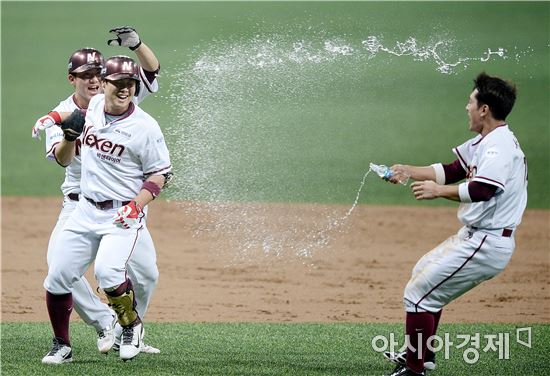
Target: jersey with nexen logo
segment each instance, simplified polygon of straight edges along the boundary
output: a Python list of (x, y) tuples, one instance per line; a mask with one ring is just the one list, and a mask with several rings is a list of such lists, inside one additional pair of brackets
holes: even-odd
[[(74, 158), (70, 165), (65, 168), (65, 178), (60, 188), (65, 196), (72, 193), (80, 194), (81, 165), (80, 148), (80, 138), (75, 141), (76, 153)], [(46, 146), (46, 157), (51, 160), (55, 159), (53, 152), (54, 148), (60, 143), (63, 138), (63, 133), (60, 127), (54, 126), (45, 130)], [(141, 81), (140, 90), (133, 99), (134, 103), (139, 103), (150, 94), (158, 91), (158, 82), (155, 78), (152, 82), (148, 81), (142, 68), (140, 66), (140, 75)], [(76, 109), (81, 109), (75, 102), (73, 94), (66, 99), (60, 102), (53, 110), (59, 112), (72, 112)]]
[(467, 203), (461, 203), (458, 213), (459, 220), (465, 225), (488, 229), (514, 228), (519, 224), (527, 202), (527, 165), (525, 157), (516, 138), (506, 124), (495, 129), (484, 137), (479, 135), (469, 140), (463, 144), (453, 149), (463, 167), (467, 173), (467, 180), (490, 184), (497, 187), (495, 194), (490, 200), (486, 201)]
[(91, 99), (86, 116), (85, 129), (80, 137), (81, 143), (82, 165), (81, 191), (84, 196), (98, 202), (108, 200), (128, 201), (134, 198), (139, 192), (143, 183), (149, 176), (165, 174), (171, 170), (169, 155), (162, 132), (157, 122), (148, 114), (132, 102), (128, 111), (122, 116), (111, 122), (107, 122), (104, 110), (105, 103), (104, 94), (98, 94)]

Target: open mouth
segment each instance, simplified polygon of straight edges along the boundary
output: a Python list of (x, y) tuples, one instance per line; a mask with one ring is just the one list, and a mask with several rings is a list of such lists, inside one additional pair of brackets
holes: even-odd
[(88, 90), (92, 92), (96, 92), (99, 91), (99, 85), (92, 85), (88, 87)]
[(120, 99), (121, 100), (125, 100), (130, 96), (126, 93), (120, 93), (120, 92), (116, 94), (116, 97)]

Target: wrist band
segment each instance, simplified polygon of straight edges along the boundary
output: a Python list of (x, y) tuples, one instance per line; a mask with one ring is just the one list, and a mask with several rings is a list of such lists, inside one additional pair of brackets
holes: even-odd
[(59, 113), (55, 111), (52, 111), (47, 114), (54, 120), (56, 124), (61, 124), (62, 120), (60, 115)]
[(150, 192), (154, 200), (160, 194), (161, 190), (161, 189), (156, 183), (149, 181), (145, 181), (142, 186), (141, 188)]
[(440, 163), (436, 163), (431, 165), (430, 166), (434, 169), (435, 173), (435, 182), (440, 185), (445, 185), (446, 179), (445, 171), (442, 164)]
[(129, 49), (133, 51), (140, 47), (142, 43), (140, 39), (138, 43), (138, 44), (132, 47), (129, 47)]

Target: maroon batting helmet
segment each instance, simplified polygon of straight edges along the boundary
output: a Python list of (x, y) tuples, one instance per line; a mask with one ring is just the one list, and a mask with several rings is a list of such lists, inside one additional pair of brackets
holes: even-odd
[(68, 73), (71, 74), (81, 73), (91, 69), (103, 69), (104, 59), (101, 53), (97, 50), (93, 48), (84, 48), (76, 51), (70, 56), (68, 64)]
[(139, 82), (140, 80), (139, 71), (139, 67), (137, 63), (131, 58), (123, 55), (119, 55), (107, 59), (101, 73), (103, 79), (113, 81), (122, 79), (127, 78), (133, 79)]

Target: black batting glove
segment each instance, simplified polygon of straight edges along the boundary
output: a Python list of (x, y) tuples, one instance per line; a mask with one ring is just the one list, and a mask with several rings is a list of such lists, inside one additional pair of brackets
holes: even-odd
[(80, 135), (82, 133), (85, 122), (85, 117), (80, 109), (75, 109), (69, 117), (62, 122), (60, 126), (64, 134), (64, 139), (71, 142), (76, 140)]

